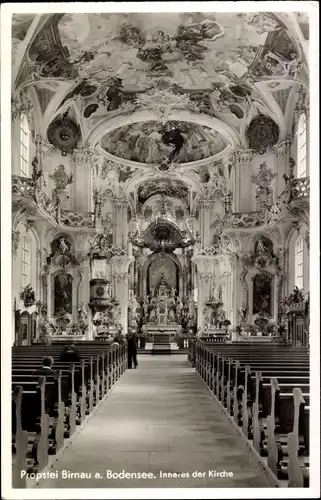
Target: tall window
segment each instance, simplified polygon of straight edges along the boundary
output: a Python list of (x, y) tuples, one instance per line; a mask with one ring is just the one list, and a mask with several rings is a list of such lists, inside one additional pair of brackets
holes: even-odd
[(301, 114), (299, 119), (298, 126), (298, 157), (297, 176), (303, 178), (301, 177), (306, 177), (307, 173), (307, 142), (306, 119), (306, 114)]
[(30, 134), (28, 122), (26, 116), (22, 114), (20, 121), (20, 175), (24, 177), (29, 177), (29, 146)]
[(304, 248), (303, 239), (304, 238), (300, 237), (296, 240), (295, 247), (295, 284), (299, 289), (303, 289), (303, 254)]
[(23, 238), (22, 251), (22, 286), (23, 288), (29, 284), (30, 282), (30, 241), (28, 237), (24, 236)]

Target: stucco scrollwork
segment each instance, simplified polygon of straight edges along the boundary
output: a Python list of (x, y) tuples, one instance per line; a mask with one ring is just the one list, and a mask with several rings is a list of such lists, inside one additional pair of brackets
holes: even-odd
[(287, 139), (286, 140), (278, 143), (273, 146), (272, 145), (272, 150), (275, 155), (278, 159), (286, 157), (290, 155), (291, 151), (291, 147), (292, 145), (291, 140)]
[(252, 160), (255, 153), (255, 149), (236, 149), (230, 152), (228, 160), (229, 160), (229, 165), (233, 166), (240, 163), (250, 163)]

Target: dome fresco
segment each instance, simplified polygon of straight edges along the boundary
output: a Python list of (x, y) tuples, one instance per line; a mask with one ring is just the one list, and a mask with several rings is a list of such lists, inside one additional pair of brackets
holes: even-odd
[(148, 164), (162, 163), (168, 157), (173, 159), (177, 163), (186, 163), (207, 158), (218, 153), (224, 149), (227, 145), (226, 141), (221, 134), (207, 127), (192, 123), (171, 121), (164, 125), (158, 122), (154, 122), (136, 123), (116, 129), (105, 136), (101, 141), (101, 145), (107, 152), (120, 158)]

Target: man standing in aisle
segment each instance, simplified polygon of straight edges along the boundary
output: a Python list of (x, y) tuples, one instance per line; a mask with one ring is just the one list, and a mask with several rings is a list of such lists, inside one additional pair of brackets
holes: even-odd
[(127, 337), (128, 345), (128, 368), (130, 369), (132, 368), (132, 364), (134, 364), (134, 368), (136, 369), (138, 365), (137, 360), (137, 340), (135, 330), (130, 330), (128, 333)]

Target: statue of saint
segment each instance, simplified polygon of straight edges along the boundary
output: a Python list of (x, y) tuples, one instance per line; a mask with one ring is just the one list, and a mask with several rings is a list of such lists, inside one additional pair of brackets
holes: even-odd
[(148, 315), (149, 298), (148, 296), (144, 299), (143, 308), (144, 316), (147, 317)]
[(177, 298), (176, 311), (177, 317), (180, 317), (182, 313), (183, 307), (182, 301), (181, 301), (180, 297)]
[(168, 318), (169, 322), (175, 322), (175, 316), (174, 311), (171, 307), (171, 309), (169, 309)]
[(59, 239), (59, 250), (64, 254), (69, 252), (69, 247), (65, 238), (63, 237)]
[(191, 317), (193, 317), (195, 309), (195, 304), (194, 300), (192, 296), (190, 296), (188, 304), (188, 315)]
[(246, 314), (246, 307), (244, 303), (242, 303), (239, 309), (238, 314), (238, 318), (239, 322), (243, 322), (245, 320)]
[(85, 302), (83, 302), (78, 310), (78, 321), (81, 322), (81, 321), (84, 322), (87, 320), (87, 307)]
[(212, 320), (212, 314), (211, 309), (207, 306), (205, 304), (203, 311), (203, 315), (205, 324), (211, 324)]
[(268, 249), (264, 240), (264, 237), (262, 237), (257, 241), (257, 245), (256, 247), (257, 253), (262, 254), (268, 252)]
[(156, 311), (157, 310), (153, 309), (150, 311), (149, 318), (149, 322), (153, 322), (151, 323), (155, 322), (156, 318)]

